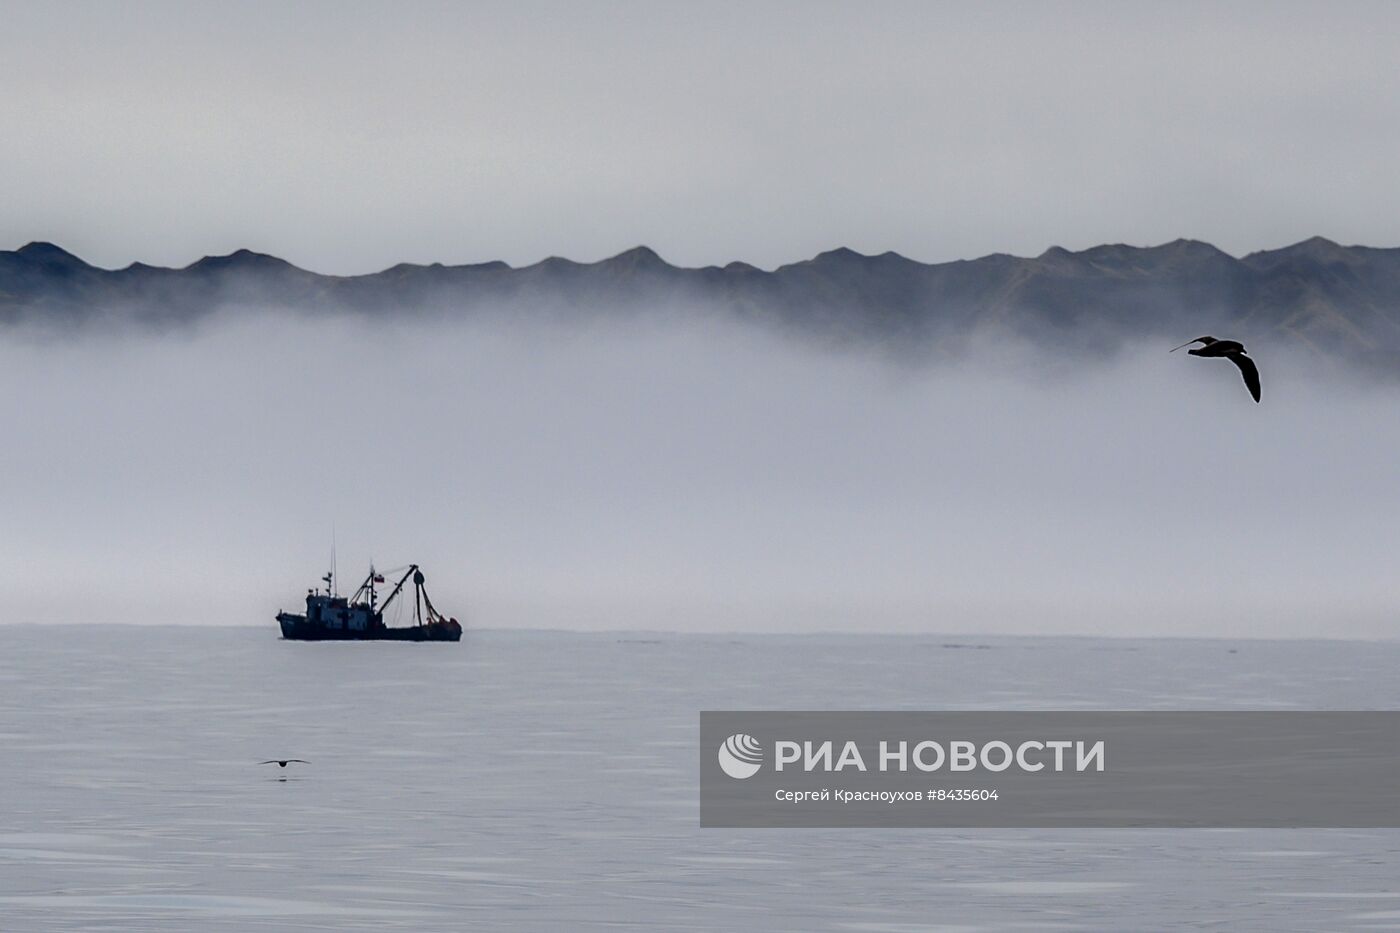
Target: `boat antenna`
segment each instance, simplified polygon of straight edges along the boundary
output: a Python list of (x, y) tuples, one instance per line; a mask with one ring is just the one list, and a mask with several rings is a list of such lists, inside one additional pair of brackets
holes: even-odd
[(333, 519), (332, 528), (332, 542), (330, 582), (329, 583), (330, 591), (329, 595), (336, 596), (335, 577), (336, 579), (336, 534), (335, 523)]

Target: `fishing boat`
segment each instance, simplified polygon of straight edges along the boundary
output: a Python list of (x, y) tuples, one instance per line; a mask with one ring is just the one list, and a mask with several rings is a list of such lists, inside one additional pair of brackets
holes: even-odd
[[(385, 576), (371, 567), (368, 575), (353, 595), (347, 598), (336, 594), (334, 571), (321, 578), (327, 584), (324, 591), (318, 588), (307, 590), (305, 614), (297, 614), (281, 611), (276, 615), (284, 640), (347, 640), (460, 641), (463, 629), (457, 619), (444, 616), (435, 609), (424, 587), (425, 578), (417, 564), (409, 566), (387, 597), (379, 604), (377, 586), (386, 582)], [(411, 577), (414, 591), (414, 625), (407, 627), (388, 627), (384, 620), (384, 613), (400, 595)]]

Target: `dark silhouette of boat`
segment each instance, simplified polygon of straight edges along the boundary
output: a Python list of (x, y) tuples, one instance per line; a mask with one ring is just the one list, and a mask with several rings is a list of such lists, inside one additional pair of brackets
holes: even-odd
[[(456, 619), (443, 616), (432, 604), (424, 587), (424, 576), (416, 564), (410, 566), (381, 605), (378, 601), (376, 586), (385, 582), (385, 577), (371, 568), (369, 574), (353, 595), (348, 598), (335, 594), (333, 571), (322, 578), (326, 585), (325, 592), (315, 588), (307, 592), (305, 614), (280, 612), (276, 615), (284, 639), (301, 640), (349, 640), (460, 641), (463, 629)], [(387, 627), (383, 614), (400, 594), (410, 577), (413, 581), (415, 598), (414, 625), (409, 627)]]

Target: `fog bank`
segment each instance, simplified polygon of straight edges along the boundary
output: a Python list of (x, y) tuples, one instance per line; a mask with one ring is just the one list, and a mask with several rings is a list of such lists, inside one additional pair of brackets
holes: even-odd
[(997, 342), (929, 367), (893, 363), (859, 351), (823, 349), (720, 321), (565, 325), (421, 322), (390, 328), (351, 319), (297, 319), (271, 312), (228, 314), (194, 332), (159, 335), (90, 333), (70, 341), (11, 339), (0, 347), (0, 515), (1, 621), (238, 624), (267, 626), (327, 569), (334, 528), (344, 589), (372, 558), (382, 567), (422, 563), (438, 607), (479, 626), (767, 631), (888, 631), (1391, 637), (1400, 593), (1393, 570), (1399, 438), (1390, 430), (1397, 389), (1317, 375), (1302, 356), (1260, 355), (1265, 401), (1253, 405), (1229, 363), (1166, 354), (1167, 346), (1133, 346), (1105, 363), (1065, 362)]

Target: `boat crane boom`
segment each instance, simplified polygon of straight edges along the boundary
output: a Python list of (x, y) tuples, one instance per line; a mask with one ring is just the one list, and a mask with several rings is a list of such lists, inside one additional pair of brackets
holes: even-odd
[(384, 601), (379, 608), (381, 613), (387, 610), (392, 601), (396, 598), (411, 575), (418, 571), (418, 565), (412, 563), (407, 570)]

